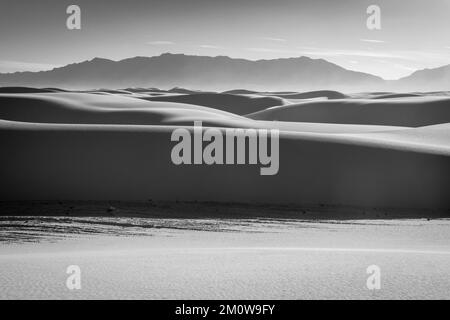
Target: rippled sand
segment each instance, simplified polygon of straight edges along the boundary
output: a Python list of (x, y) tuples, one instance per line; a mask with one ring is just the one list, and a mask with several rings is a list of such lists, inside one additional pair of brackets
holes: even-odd
[[(450, 219), (373, 220), (350, 220), (330, 221), (271, 218), (238, 219), (222, 218), (186, 219), (176, 218), (98, 217), (4, 217), (0, 222), (0, 299), (132, 299), (372, 299), (437, 299), (448, 299), (450, 291)], [(66, 267), (77, 264), (81, 269), (81, 290), (69, 290), (66, 286)], [(374, 264), (381, 268), (381, 290), (368, 290), (366, 286), (367, 277), (366, 268)]]

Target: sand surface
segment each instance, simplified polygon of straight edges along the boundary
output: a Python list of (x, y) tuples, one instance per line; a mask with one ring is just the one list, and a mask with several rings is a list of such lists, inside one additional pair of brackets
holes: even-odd
[[(1, 221), (0, 246), (0, 299), (195, 299), (448, 299), (450, 287), (450, 223), (448, 219), (375, 220), (317, 221), (293, 219), (201, 219), (102, 217), (26, 217), (28, 226), (24, 230), (14, 226), (16, 218)], [(69, 290), (66, 286), (66, 267), (77, 264), (81, 269), (81, 290)], [(369, 291), (366, 286), (367, 277), (366, 268), (374, 263), (381, 269), (381, 289)]]

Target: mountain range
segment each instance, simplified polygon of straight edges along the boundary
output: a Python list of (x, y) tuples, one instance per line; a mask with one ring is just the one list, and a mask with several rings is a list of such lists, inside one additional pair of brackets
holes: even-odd
[(0, 74), (0, 86), (56, 87), (70, 89), (114, 88), (135, 87), (185, 87), (206, 90), (227, 90), (241, 88), (263, 91), (290, 90), (301, 91), (327, 89), (351, 92), (362, 91), (395, 90), (421, 91), (428, 90), (450, 90), (450, 65), (434, 69), (428, 69), (417, 71), (407, 77), (393, 81), (387, 81), (381, 78), (367, 73), (352, 71), (322, 59), (314, 59), (304, 56), (298, 57), (255, 61), (219, 56), (213, 57), (166, 53), (158, 56), (130, 58), (118, 61), (100, 58), (72, 64), (46, 71), (32, 72), (20, 72)]

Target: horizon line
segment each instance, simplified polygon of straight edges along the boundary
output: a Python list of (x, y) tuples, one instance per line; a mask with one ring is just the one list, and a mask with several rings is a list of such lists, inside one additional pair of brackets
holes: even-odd
[(371, 73), (352, 69), (348, 69), (344, 67), (339, 64), (332, 62), (324, 58), (313, 58), (309, 56), (305, 55), (296, 56), (288, 57), (283, 57), (268, 59), (256, 59), (254, 60), (246, 58), (240, 58), (232, 57), (225, 55), (207, 55), (193, 54), (179, 53), (165, 52), (158, 55), (146, 56), (139, 55), (115, 60), (116, 59), (106, 58), (96, 56), (90, 59), (69, 63), (64, 65), (56, 66), (50, 69), (46, 69), (34, 71), (26, 70), (22, 71), (6, 72), (0, 72), (0, 75), (10, 75), (20, 73), (32, 73), (47, 72), (66, 67), (70, 65), (83, 64), (81, 63), (91, 62), (97, 59), (100, 60), (106, 60), (112, 62), (120, 62), (137, 58), (153, 58), (160, 57), (166, 55), (172, 55), (187, 56), (196, 57), (219, 58), (227, 58), (233, 60), (242, 60), (252, 62), (266, 61), (285, 60), (293, 59), (306, 58), (312, 60), (322, 60), (328, 63), (335, 65), (348, 71), (356, 72), (365, 74), (373, 76), (381, 79), (384, 81), (394, 81), (402, 79), (407, 77), (413, 74), (418, 71), (434, 69), (449, 66), (450, 64), (446, 64), (433, 68), (415, 69), (417, 70), (412, 71), (409, 75), (400, 77), (395, 79), (386, 79), (381, 76), (375, 75)]

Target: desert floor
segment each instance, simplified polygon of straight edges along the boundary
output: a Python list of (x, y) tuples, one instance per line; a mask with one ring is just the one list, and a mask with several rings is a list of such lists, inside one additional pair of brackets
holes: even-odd
[[(187, 219), (185, 215), (167, 214), (163, 218), (160, 211), (151, 216), (130, 216), (125, 212), (121, 217), (118, 209), (100, 216), (77, 216), (62, 214), (51, 216), (7, 216), (0, 219), (0, 299), (253, 299), (448, 299), (450, 288), (450, 220), (425, 218), (399, 219), (341, 219), (295, 218), (288, 212), (284, 218), (257, 207), (251, 215), (226, 217), (219, 212)], [(81, 268), (81, 290), (69, 290), (66, 286), (66, 268), (75, 264)], [(370, 275), (365, 270), (371, 265), (377, 265), (381, 272), (381, 289), (369, 290), (365, 282)]]

